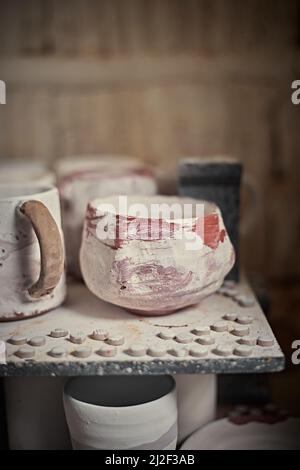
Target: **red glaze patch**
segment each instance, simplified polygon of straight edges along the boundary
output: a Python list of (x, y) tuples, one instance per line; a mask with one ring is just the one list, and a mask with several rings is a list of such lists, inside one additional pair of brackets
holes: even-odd
[[(120, 249), (127, 240), (139, 240), (150, 241), (162, 240), (166, 238), (174, 238), (177, 231), (182, 229), (181, 225), (174, 222), (165, 221), (161, 219), (141, 218), (137, 218), (133, 216), (123, 216), (116, 214), (116, 222), (114, 244), (115, 249)], [(211, 214), (204, 217), (204, 224), (199, 223), (199, 218), (192, 228), (192, 231), (197, 233), (198, 236), (204, 239), (204, 244), (214, 250), (218, 247), (219, 243), (223, 243), (226, 236), (226, 229), (220, 230), (219, 223), (219, 218), (218, 214)], [(87, 224), (87, 229), (93, 233), (96, 229), (97, 223), (103, 216), (97, 215), (97, 210), (89, 204), (87, 210), (86, 216)], [(204, 237), (202, 230), (204, 227)]]
[[(217, 248), (220, 242), (223, 243), (226, 235), (225, 228), (220, 231), (219, 224), (219, 218), (218, 214), (211, 214), (204, 217), (204, 244), (214, 250)], [(202, 228), (200, 223), (198, 223), (193, 227), (193, 231), (196, 231), (197, 235), (203, 238), (203, 234), (198, 231)]]

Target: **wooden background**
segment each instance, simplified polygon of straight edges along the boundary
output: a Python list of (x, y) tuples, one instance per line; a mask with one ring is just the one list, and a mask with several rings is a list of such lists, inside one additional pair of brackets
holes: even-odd
[[(275, 323), (283, 321), (289, 309), (293, 309), (295, 326), (300, 336), (299, 293), (300, 267), (300, 136), (299, 129), (300, 107), (291, 103), (291, 82), (300, 78), (300, 2), (295, 0), (22, 0), (0, 0), (0, 79), (7, 80), (7, 105), (0, 105), (0, 158), (19, 159), (29, 157), (50, 163), (62, 156), (76, 153), (123, 153), (137, 156), (147, 162), (160, 166), (170, 174), (175, 172), (180, 156), (225, 153), (237, 156), (244, 162), (246, 177), (254, 184), (257, 195), (254, 222), (242, 236), (242, 253), (245, 266), (263, 274), (271, 286), (275, 303)], [(244, 213), (249, 213), (250, 197), (244, 190)]]

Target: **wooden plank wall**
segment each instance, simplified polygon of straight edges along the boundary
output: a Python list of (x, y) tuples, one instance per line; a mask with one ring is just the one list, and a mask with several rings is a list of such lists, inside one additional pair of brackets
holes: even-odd
[[(300, 279), (300, 215), (297, 206), (300, 196), (299, 174), (300, 160), (299, 108), (291, 104), (291, 81), (300, 77), (300, 1), (293, 0), (0, 0), (0, 79), (7, 80), (7, 104), (0, 107), (0, 157), (13, 159), (26, 158), (42, 159), (49, 163), (66, 154), (115, 152), (135, 155), (170, 172), (174, 171), (179, 157), (186, 155), (211, 155), (217, 153), (227, 153), (238, 156), (244, 161), (246, 177), (255, 186), (258, 199), (254, 211), (254, 221), (243, 234), (242, 253), (246, 267), (263, 272), (270, 279)], [(251, 206), (249, 192), (244, 189), (244, 217), (249, 214)]]

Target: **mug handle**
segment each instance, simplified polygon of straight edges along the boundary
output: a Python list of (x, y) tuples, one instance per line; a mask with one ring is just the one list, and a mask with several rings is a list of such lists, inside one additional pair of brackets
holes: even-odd
[(31, 223), (39, 243), (41, 255), (41, 267), (38, 281), (28, 289), (28, 293), (32, 299), (39, 299), (46, 295), (50, 294), (58, 284), (64, 270), (64, 249), (62, 239), (59, 230), (55, 221), (48, 209), (42, 202), (34, 200), (30, 200), (23, 203), (20, 208), (20, 212), (26, 216)]

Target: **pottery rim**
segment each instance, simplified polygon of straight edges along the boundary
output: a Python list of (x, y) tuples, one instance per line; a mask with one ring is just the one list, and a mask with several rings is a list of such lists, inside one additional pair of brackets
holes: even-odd
[[(40, 177), (45, 175), (47, 173), (52, 171), (47, 165), (37, 161), (31, 160), (23, 159), (21, 160), (14, 160), (10, 161), (6, 160), (0, 163), (0, 168), (3, 172), (7, 172), (11, 175), (14, 172), (20, 174), (20, 172), (25, 172), (26, 174), (30, 173), (32, 177)], [(21, 181), (20, 182), (22, 185)]]
[(115, 154), (86, 154), (81, 155), (67, 156), (56, 161), (54, 167), (59, 179), (63, 179), (73, 174), (77, 174), (78, 171), (100, 170), (107, 171), (107, 168), (114, 172), (119, 169), (117, 168), (119, 165), (121, 170), (132, 170), (139, 168), (149, 167), (147, 163), (135, 157), (129, 155)]
[[(163, 376), (157, 376), (156, 379), (163, 379), (169, 382), (169, 387), (166, 386), (166, 390), (162, 391), (160, 396), (152, 400), (142, 401), (141, 403), (129, 405), (122, 406), (118, 406), (102, 405), (94, 403), (90, 403), (81, 399), (77, 398), (73, 396), (70, 389), (74, 383), (74, 382), (79, 381), (85, 378), (94, 380), (101, 379), (103, 380), (112, 378), (111, 376), (97, 377), (72, 377), (65, 383), (64, 388), (63, 395), (69, 399), (79, 404), (87, 407), (91, 409), (106, 410), (111, 410), (116, 409), (120, 412), (125, 412), (130, 410), (142, 408), (147, 408), (157, 403), (164, 398), (172, 395), (176, 393), (176, 383), (174, 379), (171, 375), (167, 375)], [(133, 380), (137, 377), (139, 381), (144, 377), (139, 376), (135, 377), (124, 376), (122, 377), (128, 380)]]
[[(144, 196), (140, 195), (116, 195), (107, 197), (92, 199), (87, 206), (98, 211), (101, 204), (111, 204), (117, 206), (119, 197), (126, 197), (129, 205), (145, 204), (149, 210), (151, 204), (168, 204), (171, 208), (173, 204), (178, 204), (182, 207), (186, 204), (199, 205), (204, 204), (205, 216), (212, 214), (220, 214), (220, 209), (214, 202), (210, 201), (186, 197), (177, 196), (155, 195)], [(145, 217), (129, 213), (131, 211), (123, 212), (117, 210), (113, 215), (117, 217), (119, 216), (128, 217), (132, 216), (136, 220), (143, 220)], [(182, 221), (199, 218), (194, 212), (191, 218), (179, 217), (173, 217), (171, 220)], [(164, 220), (170, 221), (170, 219), (160, 216), (158, 219), (149, 217), (152, 220)], [(113, 213), (108, 210), (102, 212), (108, 214)]]
[(27, 184), (25, 183), (16, 183), (8, 184), (0, 182), (0, 201), (12, 201), (25, 199), (32, 198), (39, 198), (46, 195), (50, 195), (58, 191), (56, 186), (48, 184), (32, 183)]

